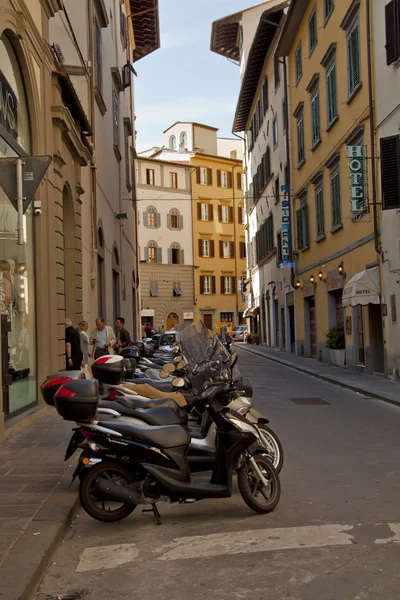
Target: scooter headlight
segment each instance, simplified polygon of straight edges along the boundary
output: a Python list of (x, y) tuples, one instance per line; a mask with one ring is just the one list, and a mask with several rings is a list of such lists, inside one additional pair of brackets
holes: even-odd
[(259, 437), (257, 431), (254, 426), (250, 422), (242, 421), (233, 417), (228, 418), (240, 431), (252, 433), (258, 438)]

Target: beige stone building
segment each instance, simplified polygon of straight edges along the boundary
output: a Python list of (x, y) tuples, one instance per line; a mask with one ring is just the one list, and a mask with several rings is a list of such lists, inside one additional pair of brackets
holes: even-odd
[(134, 153), (133, 63), (159, 47), (158, 9), (156, 0), (90, 0), (87, 4), (77, 0), (0, 0), (0, 158), (48, 155), (52, 161), (23, 219), (23, 238), (18, 241), (16, 233), (17, 211), (0, 187), (0, 273), (1, 353), (0, 440), (40, 413), (39, 386), (47, 374), (65, 367), (64, 320), (68, 315), (76, 323), (84, 317), (92, 322), (100, 312), (111, 325), (118, 313), (123, 313), (132, 332), (138, 329), (138, 272), (134, 170), (132, 166)]

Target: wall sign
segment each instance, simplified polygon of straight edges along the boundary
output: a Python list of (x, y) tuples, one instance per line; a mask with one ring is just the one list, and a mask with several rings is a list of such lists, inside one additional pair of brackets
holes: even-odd
[(192, 320), (194, 317), (194, 313), (192, 312), (184, 312), (183, 315), (183, 319), (186, 320)]
[(11, 134), (14, 139), (18, 140), (18, 122), (17, 118), (18, 102), (17, 98), (12, 88), (5, 77), (2, 71), (0, 69), (0, 124)]
[(280, 268), (294, 268), (294, 263), (290, 262), (291, 234), (290, 212), (289, 201), (289, 189), (287, 185), (282, 185), (280, 190), (284, 193), (282, 203), (282, 225), (281, 229), (282, 233), (282, 263), (280, 264)]
[(141, 310), (141, 316), (144, 317), (154, 317), (155, 315), (155, 310), (151, 309), (145, 309)]
[(347, 146), (347, 156), (349, 160), (349, 178), (351, 183), (350, 188), (350, 205), (351, 203), (350, 212), (353, 213), (359, 213), (364, 211), (366, 206), (365, 197), (364, 159), (364, 146), (359, 145), (357, 146)]

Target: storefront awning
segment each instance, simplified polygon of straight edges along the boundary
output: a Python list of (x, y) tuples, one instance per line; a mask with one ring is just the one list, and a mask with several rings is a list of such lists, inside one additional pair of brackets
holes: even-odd
[(247, 318), (249, 315), (250, 309), (245, 309), (244, 313), (243, 314), (243, 318)]
[(380, 282), (379, 267), (375, 267), (358, 273), (351, 278), (345, 286), (343, 292), (342, 305), (344, 307), (373, 304), (380, 304)]

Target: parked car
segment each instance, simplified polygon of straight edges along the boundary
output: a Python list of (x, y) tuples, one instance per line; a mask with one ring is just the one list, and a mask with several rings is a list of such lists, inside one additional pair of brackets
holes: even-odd
[(235, 341), (245, 342), (246, 329), (246, 326), (236, 326), (233, 328), (233, 332), (232, 336), (234, 340)]

